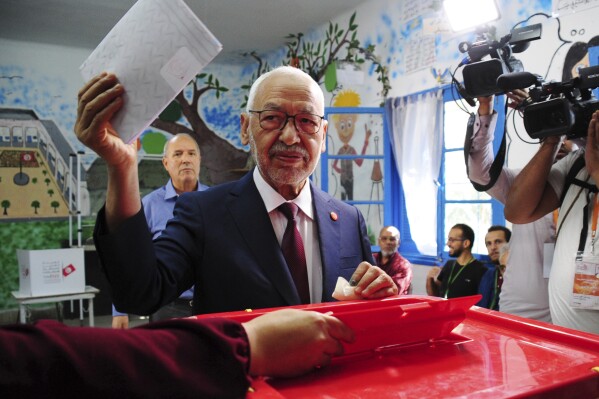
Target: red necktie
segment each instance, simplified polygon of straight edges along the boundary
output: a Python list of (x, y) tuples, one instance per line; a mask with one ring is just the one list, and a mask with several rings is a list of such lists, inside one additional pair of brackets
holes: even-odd
[(296, 219), (298, 208), (294, 203), (287, 202), (280, 205), (277, 209), (284, 214), (288, 220), (287, 226), (281, 243), (282, 251), (293, 279), (302, 304), (310, 304), (310, 295), (305, 254), (303, 241), (297, 228)]

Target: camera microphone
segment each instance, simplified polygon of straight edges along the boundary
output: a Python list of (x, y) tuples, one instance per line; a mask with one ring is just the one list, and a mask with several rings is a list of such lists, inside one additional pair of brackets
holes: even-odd
[(537, 75), (527, 72), (514, 72), (512, 73), (503, 74), (498, 77), (496, 82), (498, 87), (504, 91), (510, 91), (516, 89), (521, 89), (526, 88), (535, 84), (539, 82), (541, 78)]

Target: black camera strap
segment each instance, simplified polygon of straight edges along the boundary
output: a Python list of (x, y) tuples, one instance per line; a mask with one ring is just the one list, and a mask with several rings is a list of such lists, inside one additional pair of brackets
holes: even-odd
[[(506, 132), (504, 127), (504, 130), (502, 140), (500, 146), (491, 166), (489, 170), (489, 174), (490, 180), (486, 185), (482, 185), (471, 180), (471, 183), (476, 190), (480, 192), (484, 192), (492, 188), (496, 182), (503, 168), (505, 159), (506, 145)], [(471, 113), (468, 121), (464, 146), (464, 153), (467, 175), (470, 176), (468, 162), (470, 151), (472, 144), (472, 139), (474, 132), (474, 125), (476, 117), (474, 113)]]
[(578, 174), (585, 166), (585, 159), (584, 154), (581, 154), (574, 162), (571, 167), (566, 176), (565, 183), (559, 203), (561, 208), (561, 206), (572, 183), (583, 188), (596, 192), (596, 187), (591, 185), (585, 181), (580, 180), (576, 178)]
[(574, 199), (570, 204), (563, 217), (559, 226), (557, 226), (556, 241), (565, 220), (568, 216), (572, 208), (579, 198), (583, 190), (587, 190), (586, 199), (586, 203), (583, 209), (583, 222), (579, 239), (578, 252), (581, 253), (584, 251), (586, 240), (588, 233), (588, 221), (590, 197), (591, 193), (597, 194), (598, 190), (596, 186), (588, 182), (590, 176), (589, 174), (585, 180), (578, 179), (577, 176), (581, 170), (585, 167), (585, 159), (584, 153), (579, 155), (572, 165), (566, 176), (559, 204), (560, 208), (561, 208), (567, 193), (572, 185), (580, 187), (578, 192)]

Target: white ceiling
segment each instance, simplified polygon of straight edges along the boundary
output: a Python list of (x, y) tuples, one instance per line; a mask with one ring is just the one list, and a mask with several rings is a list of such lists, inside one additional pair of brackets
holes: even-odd
[[(187, 4), (221, 42), (224, 48), (219, 58), (222, 61), (248, 51), (266, 51), (284, 46), (286, 36), (291, 33), (305, 32), (324, 24), (342, 14), (353, 11), (356, 7), (369, 0), (184, 0)], [(135, 2), (134, 0), (0, 0), (0, 38), (23, 41), (93, 49)]]

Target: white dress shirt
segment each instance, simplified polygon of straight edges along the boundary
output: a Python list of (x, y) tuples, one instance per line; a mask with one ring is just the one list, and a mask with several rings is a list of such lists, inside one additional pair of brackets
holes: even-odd
[[(309, 182), (306, 183), (299, 195), (291, 201), (298, 206), (299, 210), (296, 219), (298, 229), (303, 241), (306, 258), (306, 262), (309, 282), (311, 303), (318, 303), (322, 302), (323, 287), (322, 264), (317, 228), (314, 220), (315, 216), (312, 204), (312, 197)], [(275, 233), (280, 245), (288, 222), (286, 217), (276, 209), (286, 200), (266, 182), (256, 166), (253, 173), (253, 178), (260, 195), (262, 198), (269, 215)]]

